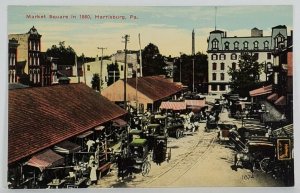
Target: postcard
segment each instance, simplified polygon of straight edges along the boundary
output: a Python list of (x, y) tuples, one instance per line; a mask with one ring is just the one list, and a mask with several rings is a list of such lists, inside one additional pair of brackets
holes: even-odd
[(263, 5), (216, 6), (97, 6), (9, 5), (7, 11), (7, 44), (8, 124), (7, 188), (13, 189), (118, 188), (239, 187), (294, 187), (293, 67), (293, 5)]

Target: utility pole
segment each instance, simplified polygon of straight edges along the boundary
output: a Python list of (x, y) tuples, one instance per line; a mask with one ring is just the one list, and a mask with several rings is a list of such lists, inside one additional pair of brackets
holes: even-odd
[(101, 88), (102, 74), (103, 59), (103, 50), (108, 48), (100, 47), (98, 47), (96, 48), (101, 50), (101, 58), (100, 69), (99, 84), (99, 92), (101, 95)]
[(125, 39), (125, 47), (124, 51), (125, 55), (124, 64), (124, 109), (127, 110), (127, 102), (126, 93), (127, 77), (127, 43), (129, 40), (129, 38), (130, 36), (126, 34), (124, 37), (121, 37)]
[(140, 77), (143, 77), (142, 68), (142, 56), (141, 47), (140, 34), (139, 34), (138, 38), (139, 36), (139, 45), (140, 49), (139, 53), (140, 57), (139, 56), (140, 60)]
[(85, 72), (86, 74), (85, 69), (85, 64), (84, 55), (82, 52), (82, 59), (83, 65), (82, 63), (83, 69), (84, 82), (86, 85), (86, 76)]
[(181, 70), (182, 60), (182, 52), (180, 52), (180, 83), (182, 81), (181, 76), (182, 78), (181, 74)]

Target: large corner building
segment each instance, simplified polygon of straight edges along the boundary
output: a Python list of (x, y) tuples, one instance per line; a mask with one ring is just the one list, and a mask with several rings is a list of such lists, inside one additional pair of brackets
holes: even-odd
[[(274, 62), (274, 58), (272, 52), (277, 49), (281, 49), (286, 48), (288, 36), (287, 31), (287, 27), (284, 25), (278, 25), (280, 26), (273, 27), (270, 36), (263, 36), (263, 31), (256, 28), (251, 29), (251, 36), (239, 37), (236, 36), (232, 37), (227, 37), (227, 33), (223, 31), (217, 30), (211, 31), (208, 40), (208, 69), (209, 93), (226, 93), (230, 91), (230, 82), (231, 78), (228, 72), (230, 67), (234, 69), (238, 69), (239, 68), (238, 64), (241, 54), (246, 52), (254, 55), (257, 59), (258, 63), (265, 63), (265, 68), (273, 66)], [(267, 81), (268, 75), (266, 70), (263, 70), (259, 77), (260, 81)]]

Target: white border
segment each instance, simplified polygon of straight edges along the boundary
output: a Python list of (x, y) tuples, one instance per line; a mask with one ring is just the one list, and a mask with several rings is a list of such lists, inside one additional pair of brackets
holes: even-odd
[(8, 43), (7, 32), (7, 5), (98, 5), (121, 6), (182, 6), (223, 5), (294, 5), (294, 27), (294, 77), (294, 129), (296, 138), (295, 143), (295, 188), (166, 188), (152, 189), (148, 188), (140, 189), (136, 188), (132, 189), (99, 189), (59, 190), (59, 192), (73, 192), (77, 193), (82, 192), (121, 192), (125, 193), (130, 192), (168, 192), (166, 193), (189, 192), (195, 193), (202, 192), (218, 192), (229, 193), (252, 192), (259, 193), (272, 192), (276, 193), (281, 192), (300, 192), (299, 183), (300, 185), (299, 174), (299, 164), (297, 164), (298, 158), (300, 132), (298, 130), (299, 121), (297, 119), (299, 116), (299, 90), (297, 87), (297, 83), (299, 80), (300, 69), (296, 64), (300, 64), (300, 60), (299, 56), (300, 52), (299, 48), (300, 42), (299, 32), (300, 24), (297, 20), (300, 16), (300, 1), (294, 0), (212, 0), (171, 0), (173, 1), (165, 0), (131, 0), (63, 0), (22, 0), (0, 0), (0, 21), (1, 25), (0, 30), (0, 39), (2, 40), (0, 46), (0, 55), (3, 72), (0, 76), (0, 108), (1, 106), (0, 115), (1, 133), (0, 133), (2, 144), (0, 151), (1, 158), (0, 159), (0, 192), (48, 192), (51, 190), (9, 190), (6, 188), (7, 158), (7, 116), (8, 112), (7, 99), (8, 88), (7, 83), (7, 47)]

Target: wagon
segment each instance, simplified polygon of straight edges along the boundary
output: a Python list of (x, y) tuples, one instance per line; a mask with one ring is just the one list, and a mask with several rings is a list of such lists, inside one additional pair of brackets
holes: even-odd
[(218, 124), (217, 126), (219, 130), (218, 134), (219, 142), (225, 141), (229, 141), (230, 130), (235, 128), (236, 130), (237, 126), (233, 124), (224, 123), (220, 123), (222, 124)]
[(171, 150), (170, 148), (168, 152), (167, 149), (168, 149), (167, 144), (167, 137), (165, 136), (156, 136), (154, 139), (153, 157), (153, 161), (159, 165), (163, 162), (166, 161), (168, 162), (171, 158)]
[(133, 164), (133, 171), (136, 173), (142, 172), (140, 173), (144, 176), (146, 176), (148, 174), (151, 168), (151, 165), (148, 159), (148, 148), (147, 141), (146, 139), (136, 138), (137, 139), (133, 139), (131, 143), (129, 145), (129, 152), (128, 150), (129, 158), (130, 158), (134, 161)]

